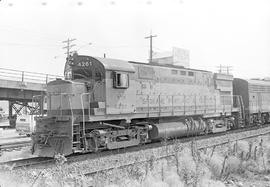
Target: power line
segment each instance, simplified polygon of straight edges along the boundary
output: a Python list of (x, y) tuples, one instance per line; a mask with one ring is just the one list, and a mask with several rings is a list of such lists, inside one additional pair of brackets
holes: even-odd
[(149, 61), (150, 64), (152, 61), (153, 50), (152, 49), (152, 39), (153, 37), (157, 37), (157, 35), (152, 35), (152, 33), (148, 36), (144, 38), (146, 39), (150, 39), (150, 51), (149, 58), (150, 56)]

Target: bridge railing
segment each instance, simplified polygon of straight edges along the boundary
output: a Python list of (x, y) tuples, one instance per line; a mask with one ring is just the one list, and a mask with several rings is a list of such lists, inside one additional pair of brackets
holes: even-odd
[(28, 82), (37, 83), (46, 84), (51, 81), (56, 79), (57, 78), (64, 78), (63, 76), (57, 75), (48, 74), (32, 72), (15, 70), (10, 69), (0, 68), (0, 79), (18, 81), (24, 82)]

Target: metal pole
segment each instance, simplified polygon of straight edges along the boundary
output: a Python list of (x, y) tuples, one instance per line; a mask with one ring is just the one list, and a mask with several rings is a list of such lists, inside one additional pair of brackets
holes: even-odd
[(147, 95), (147, 99), (148, 103), (147, 106), (148, 110), (147, 108), (148, 112), (148, 118), (150, 115), (150, 103), (149, 102), (150, 98), (149, 97), (151, 96)]
[(69, 38), (65, 41), (63, 41), (63, 43), (67, 43), (67, 46), (63, 47), (63, 49), (67, 49), (66, 55), (67, 53), (67, 58), (69, 58), (70, 53), (70, 49), (75, 46), (75, 44), (71, 44), (71, 42), (77, 40), (75, 39), (69, 39)]
[(24, 82), (24, 71), (22, 71), (22, 82)]
[(172, 95), (172, 117), (174, 114), (174, 102), (173, 104), (174, 99), (174, 95)]
[(152, 56), (153, 52), (152, 47), (152, 39), (153, 37), (157, 37), (157, 35), (152, 35), (152, 34), (151, 32), (150, 36), (145, 37), (145, 39), (150, 39), (150, 50), (149, 59), (149, 63), (152, 63)]

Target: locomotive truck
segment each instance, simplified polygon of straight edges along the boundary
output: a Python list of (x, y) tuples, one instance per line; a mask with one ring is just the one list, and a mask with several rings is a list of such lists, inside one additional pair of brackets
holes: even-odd
[[(95, 152), (110, 149), (115, 149), (138, 145), (160, 140), (191, 136), (226, 131), (230, 129), (243, 128), (248, 120), (251, 124), (259, 122), (266, 123), (269, 118), (270, 104), (255, 111), (248, 109), (253, 109), (254, 105), (249, 103), (249, 97), (253, 98), (253, 95), (244, 95), (249, 88), (241, 89), (238, 84), (252, 87), (252, 83), (240, 79), (234, 80), (232, 75), (187, 68), (180, 66), (151, 63), (143, 63), (80, 55), (76, 53), (68, 57), (64, 70), (65, 80), (58, 79), (47, 83), (47, 116), (36, 117), (36, 130), (32, 137), (32, 153), (41, 156), (52, 157), (56, 154), (68, 155), (75, 153)], [(270, 84), (266, 83), (267, 95), (261, 95), (260, 99), (267, 98), (269, 103)], [(260, 116), (264, 116), (264, 121), (262, 121)]]

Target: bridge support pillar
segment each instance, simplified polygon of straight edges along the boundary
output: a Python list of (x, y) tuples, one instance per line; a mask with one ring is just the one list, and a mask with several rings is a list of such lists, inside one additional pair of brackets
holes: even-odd
[(14, 102), (13, 101), (9, 101), (9, 118), (8, 116), (10, 126), (11, 128), (15, 128), (16, 127), (16, 123), (17, 115), (13, 115), (13, 106)]
[(21, 114), (28, 115), (35, 115), (40, 114), (40, 113), (43, 108), (42, 102), (38, 102), (34, 104), (29, 104), (29, 102), (25, 101), (17, 101), (11, 100), (13, 101), (9, 101), (9, 123), (11, 128), (15, 128), (16, 125), (17, 115), (23, 115)]

